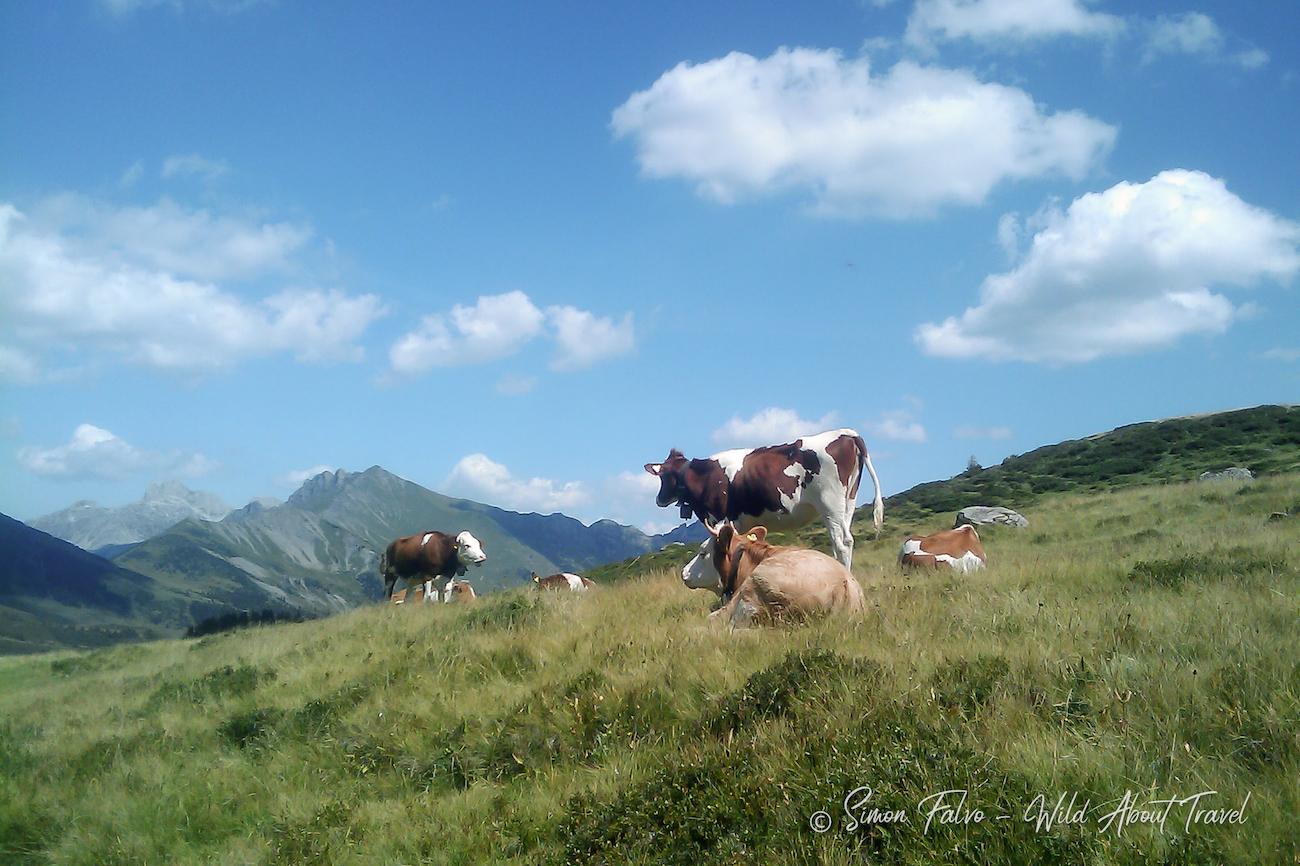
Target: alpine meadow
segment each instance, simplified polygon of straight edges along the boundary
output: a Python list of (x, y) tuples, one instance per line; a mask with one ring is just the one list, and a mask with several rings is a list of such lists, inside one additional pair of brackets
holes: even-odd
[[(195, 639), (3, 659), (0, 674), (4, 773), (0, 823), (6, 861), (22, 863), (860, 863), (1292, 863), (1300, 852), (1300, 628), (1300, 409), (1265, 408), (1193, 421), (1146, 425), (1051, 448), (890, 499), (881, 538), (859, 531), (854, 571), (868, 598), (866, 616), (744, 633), (705, 625), (710, 602), (680, 586), (681, 547), (598, 571), (599, 589), (580, 595), (503, 590), (473, 605), (377, 605), (311, 622), (257, 627)], [(1044, 492), (1022, 507), (1030, 527), (981, 526), (991, 564), (976, 574), (898, 571), (897, 537), (951, 523), (953, 514), (921, 503), (1071, 458), (1086, 490)], [(1149, 459), (1152, 471), (1259, 449), (1278, 469), (1252, 482), (1125, 479), (1105, 474), (1108, 440), (1135, 438), (1184, 443)], [(874, 808), (907, 812), (902, 823), (871, 822), (845, 798), (866, 785)], [(966, 791), (960, 813), (929, 813), (943, 791)], [(1163, 822), (1126, 822), (1125, 795), (1140, 809), (1169, 812)], [(1147, 801), (1189, 798), (1208, 790), (1199, 801), (1152, 808)], [(815, 812), (829, 815), (825, 833), (810, 829)]]

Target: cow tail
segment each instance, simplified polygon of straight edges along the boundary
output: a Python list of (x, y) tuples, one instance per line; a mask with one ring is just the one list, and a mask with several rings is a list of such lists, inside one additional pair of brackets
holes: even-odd
[(380, 556), (378, 569), (380, 578), (391, 597), (391, 585), (388, 581), (389, 564), (388, 553), (386, 549)]
[[(871, 461), (865, 442), (860, 435), (855, 438), (859, 455), (859, 463), (858, 482), (860, 483), (862, 471), (864, 467), (873, 481), (874, 491), (873, 509), (872, 514), (876, 537), (879, 537), (883, 527), (884, 505), (880, 483)], [(856, 499), (857, 489), (857, 483), (851, 495)]]

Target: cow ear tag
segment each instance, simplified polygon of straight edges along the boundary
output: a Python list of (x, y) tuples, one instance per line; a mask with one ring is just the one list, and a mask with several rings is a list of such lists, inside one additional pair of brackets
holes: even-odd
[(757, 542), (759, 537), (754, 533), (750, 533), (745, 537), (752, 542)]

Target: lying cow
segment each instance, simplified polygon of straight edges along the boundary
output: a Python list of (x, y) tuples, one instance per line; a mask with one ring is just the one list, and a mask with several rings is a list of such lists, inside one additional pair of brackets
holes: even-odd
[(467, 603), (475, 601), (477, 596), (471, 585), (466, 581), (452, 578), (444, 594), (443, 601), (447, 603)]
[[(729, 622), (733, 629), (786, 620), (799, 620), (839, 612), (860, 612), (863, 607), (863, 591), (845, 566), (835, 559), (815, 550), (771, 545), (766, 542), (767, 528), (760, 526), (743, 533), (728, 522), (712, 531), (713, 537), (705, 542), (711, 561), (708, 568), (719, 577), (723, 604), (709, 616), (714, 622)], [(683, 579), (689, 587), (693, 585), (688, 572), (697, 564), (694, 559), (683, 571)]]
[(531, 576), (535, 588), (540, 591), (566, 591), (583, 592), (594, 586), (594, 582), (577, 574), (569, 573), (560, 573), (542, 577), (533, 572)]
[(661, 480), (656, 502), (661, 508), (677, 503), (683, 520), (693, 514), (704, 524), (714, 526), (727, 520), (743, 531), (760, 524), (783, 529), (804, 525), (819, 517), (826, 523), (833, 555), (847, 567), (851, 566), (854, 541), (850, 528), (863, 469), (869, 473), (874, 485), (873, 522), (878, 535), (883, 524), (883, 504), (880, 485), (863, 439), (855, 430), (845, 428), (796, 439), (794, 443), (722, 452), (707, 459), (689, 459), (673, 448), (664, 462), (645, 464), (645, 470)]
[(486, 559), (480, 543), (469, 531), (463, 531), (454, 537), (434, 530), (420, 534), (398, 538), (389, 544), (380, 560), (379, 569), (385, 588), (385, 598), (391, 597), (396, 582), (401, 578), (409, 587), (421, 583), (426, 583), (425, 600), (436, 600), (430, 597), (434, 590), (441, 594), (440, 582), (465, 574), (469, 566), (481, 566)]
[(969, 573), (986, 567), (987, 558), (975, 528), (970, 525), (964, 525), (955, 529), (942, 531), (925, 536), (911, 536), (903, 544), (898, 559), (900, 566), (907, 567), (938, 568), (945, 565), (960, 573)]

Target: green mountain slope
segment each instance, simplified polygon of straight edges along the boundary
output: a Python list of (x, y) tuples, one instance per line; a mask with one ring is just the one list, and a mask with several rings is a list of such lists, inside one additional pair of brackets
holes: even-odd
[(0, 620), (0, 653), (35, 652), (64, 647), (94, 647), (125, 640), (136, 640), (164, 636), (186, 615), (189, 599), (158, 585), (146, 576), (108, 562), (69, 543), (0, 514)]
[(973, 504), (996, 504), (1014, 508), (1025, 506), (1044, 493), (1109, 489), (1148, 483), (1193, 480), (1202, 472), (1234, 466), (1247, 467), (1259, 475), (1300, 470), (1300, 406), (1267, 405), (1241, 410), (1127, 425), (1105, 433), (1051, 445), (1005, 459), (1000, 465), (960, 474), (948, 480), (924, 483), (886, 499), (886, 512), (905, 506), (929, 512), (953, 511)]
[[(1293, 864), (1300, 851), (1300, 628), (1300, 518), (1268, 519), (1300, 505), (1300, 474), (1249, 484), (1174, 484), (1040, 496), (1026, 508), (1030, 530), (992, 529), (985, 536), (991, 568), (973, 575), (897, 571), (894, 542), (860, 546), (855, 571), (868, 601), (863, 617), (735, 635), (705, 625), (712, 595), (685, 590), (672, 572), (649, 570), (583, 595), (506, 591), (471, 606), (371, 606), (314, 622), (95, 651), (0, 660), (0, 861), (20, 863), (451, 863), (694, 864), (776, 863), (1007, 864)], [(1244, 808), (1244, 822), (1188, 823), (1191, 812), (1178, 805), (1165, 826), (1101, 824), (1128, 791), (1146, 801), (1201, 793), (1204, 808)], [(907, 821), (851, 826), (843, 801), (860, 786), (871, 786), (873, 807), (906, 812)], [(985, 819), (927, 824), (924, 799), (945, 791), (968, 791), (962, 808)], [(1088, 810), (1079, 823), (1039, 820), (1039, 797), (1049, 813), (1062, 792)]]

